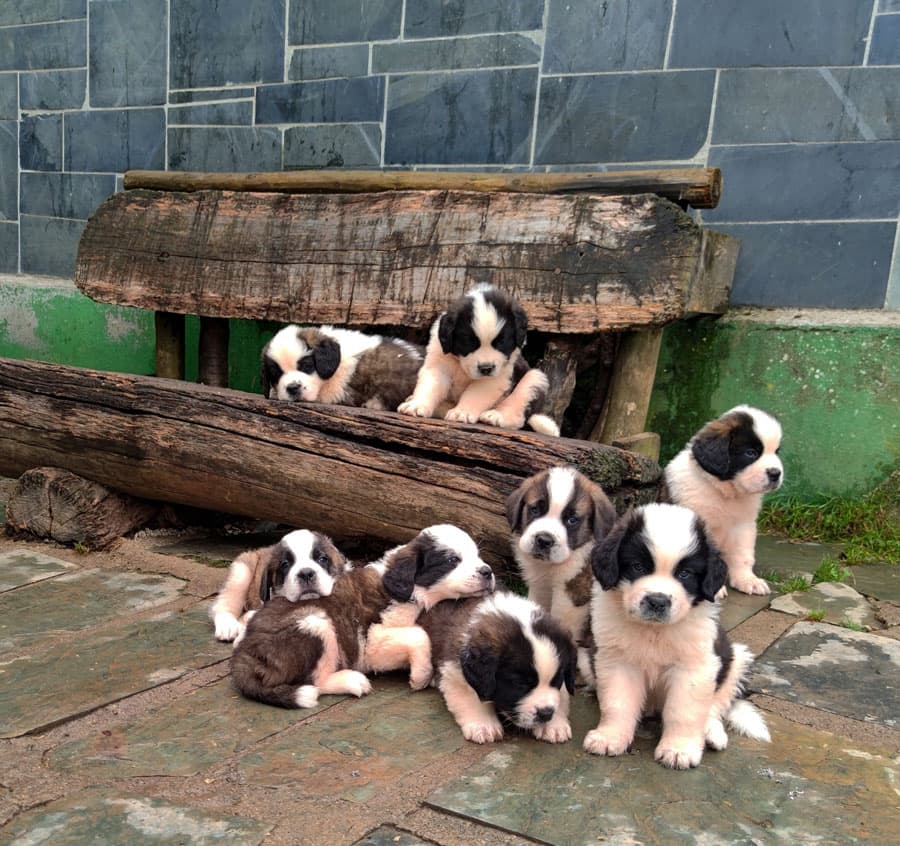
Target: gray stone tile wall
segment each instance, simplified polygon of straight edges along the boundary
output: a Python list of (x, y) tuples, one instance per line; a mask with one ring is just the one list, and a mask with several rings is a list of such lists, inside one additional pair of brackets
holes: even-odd
[(732, 300), (735, 304), (897, 309), (900, 252), (897, 245), (900, 179), (900, 0), (440, 0), (4, 0), (0, 5), (0, 271), (71, 275), (80, 231), (97, 204), (118, 188), (126, 168), (256, 171), (324, 167), (424, 167), (480, 171), (575, 170), (714, 165), (723, 168), (725, 188), (720, 208), (697, 214), (703, 222), (744, 238)]

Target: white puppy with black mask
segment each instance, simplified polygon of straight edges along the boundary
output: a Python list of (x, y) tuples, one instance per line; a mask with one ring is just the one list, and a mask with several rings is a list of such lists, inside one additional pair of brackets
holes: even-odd
[(784, 481), (784, 470), (779, 454), (782, 436), (781, 426), (775, 418), (763, 411), (745, 404), (734, 408), (704, 426), (665, 468), (666, 495), (672, 502), (692, 509), (702, 518), (707, 530), (718, 547), (727, 565), (729, 585), (739, 591), (750, 594), (768, 594), (770, 589), (766, 581), (754, 574), (757, 521), (764, 494), (778, 489)]
[(551, 418), (540, 413), (548, 392), (548, 380), (543, 372), (529, 367), (521, 352), (526, 340), (527, 317), (523, 308), (511, 295), (483, 283), (454, 302), (432, 325), (423, 365), (418, 374), (414, 393), (396, 409), (402, 414), (421, 417), (442, 416), (445, 420), (466, 423), (483, 423), (501, 428), (520, 429), (527, 425), (536, 432), (559, 436), (559, 427)]
[(583, 748), (591, 754), (617, 756), (628, 750), (642, 715), (661, 713), (663, 734), (655, 750), (655, 759), (669, 768), (683, 769), (699, 765), (705, 745), (721, 751), (727, 744), (724, 722), (744, 735), (766, 741), (770, 738), (762, 715), (748, 702), (740, 698), (753, 656), (745, 646), (732, 643), (718, 621), (719, 608), (715, 598), (726, 577), (725, 565), (697, 515), (689, 509), (669, 504), (652, 504), (627, 512), (592, 553), (592, 567), (596, 578), (591, 609), (592, 628), (595, 644), (594, 667), (600, 713), (600, 724), (586, 735)]

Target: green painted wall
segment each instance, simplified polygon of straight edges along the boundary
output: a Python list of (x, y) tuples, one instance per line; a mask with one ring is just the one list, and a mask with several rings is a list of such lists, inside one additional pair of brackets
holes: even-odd
[(778, 495), (810, 500), (825, 496), (864, 494), (900, 465), (900, 328), (835, 325), (827, 326), (796, 326), (737, 319), (703, 319), (670, 326), (665, 332), (647, 429), (661, 433), (663, 461), (669, 460), (704, 423), (739, 403), (760, 406), (780, 419), (784, 430), (783, 458), (786, 466), (786, 481)]

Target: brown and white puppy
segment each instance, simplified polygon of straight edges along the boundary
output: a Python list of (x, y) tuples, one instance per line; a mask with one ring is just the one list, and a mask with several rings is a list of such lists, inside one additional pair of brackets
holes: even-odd
[(299, 530), (287, 534), (278, 544), (242, 553), (230, 566), (227, 578), (210, 610), (217, 640), (232, 641), (240, 635), (247, 621), (247, 615), (274, 596), (283, 596), (291, 602), (330, 595), (336, 580), (342, 576), (350, 566), (346, 559), (327, 536), (317, 532)]
[(512, 530), (513, 553), (521, 574), (528, 587), (528, 597), (560, 622), (579, 647), (579, 674), (584, 683), (591, 684), (593, 675), (587, 649), (590, 639), (589, 611), (593, 578), (590, 561), (590, 554), (596, 542), (604, 537), (616, 520), (615, 509), (600, 487), (573, 467), (554, 467), (527, 478), (508, 499), (506, 505), (508, 521)]
[(417, 374), (423, 362), (424, 352), (421, 348), (401, 340), (328, 326), (304, 327), (289, 325), (278, 332), (263, 349), (261, 367), (262, 393), (273, 399), (346, 405), (393, 411), (414, 389)]
[(592, 565), (596, 580), (591, 611), (596, 652), (594, 664), (601, 721), (584, 739), (584, 749), (592, 754), (617, 756), (627, 751), (643, 713), (661, 713), (663, 729), (654, 757), (665, 766), (682, 770), (699, 765), (705, 745), (718, 750), (728, 745), (723, 720), (740, 733), (762, 740), (770, 739), (762, 716), (749, 702), (739, 699), (753, 657), (745, 646), (732, 643), (718, 622), (719, 607), (714, 600), (726, 577), (725, 565), (697, 515), (689, 509), (671, 504), (652, 504), (627, 512), (592, 553)]
[(741, 404), (704, 426), (665, 468), (665, 483), (670, 501), (692, 509), (701, 517), (710, 535), (722, 553), (728, 569), (728, 583), (734, 588), (747, 594), (768, 594), (770, 589), (766, 581), (753, 573), (758, 516), (764, 494), (779, 489), (784, 479), (783, 465), (778, 455), (782, 436), (781, 426), (775, 418), (758, 409)]
[(521, 352), (526, 340), (527, 316), (519, 303), (507, 293), (484, 284), (476, 287), (455, 302), (433, 323), (423, 363), (412, 396), (398, 406), (399, 413), (422, 417), (440, 416), (447, 420), (468, 423), (479, 422), (502, 428), (521, 429), (527, 424), (536, 432), (559, 436), (559, 427), (552, 419), (540, 413), (546, 398), (548, 383), (546, 375), (538, 370), (530, 369)]
[(565, 742), (571, 738), (571, 728), (568, 720), (569, 698), (574, 691), (576, 656), (574, 643), (558, 622), (531, 601), (507, 592), (501, 592), (484, 599), (473, 599), (442, 603), (421, 616), (418, 621), (432, 642), (432, 658), (437, 686), (465, 738), (476, 743), (485, 743), (501, 740), (504, 734), (503, 721), (530, 732), (535, 738), (553, 743)]
[(424, 631), (414, 624), (420, 612), (444, 600), (492, 592), (495, 582), (491, 568), (482, 561), (472, 538), (456, 526), (440, 525), (423, 530), (409, 544), (388, 551), (380, 561), (352, 570), (337, 582), (330, 597), (296, 603), (279, 596), (267, 603), (250, 619), (243, 637), (236, 642), (232, 660), (232, 676), (235, 687), (248, 698), (287, 708), (313, 707), (321, 693), (363, 695), (372, 689), (364, 673), (410, 668), (410, 685), (417, 689), (428, 685), (431, 678), (431, 645)]

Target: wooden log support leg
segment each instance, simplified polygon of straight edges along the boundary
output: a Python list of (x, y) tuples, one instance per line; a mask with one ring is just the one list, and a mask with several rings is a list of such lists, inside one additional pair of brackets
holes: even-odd
[(156, 311), (155, 316), (156, 347), (155, 352), (155, 375), (162, 378), (179, 379), (184, 380), (185, 343), (184, 314)]
[(543, 412), (561, 424), (564, 414), (570, 403), (575, 386), (578, 364), (579, 345), (573, 336), (561, 336), (547, 341), (544, 355), (538, 365), (539, 369), (547, 375), (549, 383), (549, 390)]
[(604, 443), (609, 443), (641, 433), (645, 429), (649, 404), (655, 378), (663, 329), (650, 329), (643, 331), (632, 331), (622, 337), (613, 370), (606, 411), (591, 433), (590, 439)]
[(200, 383), (217, 387), (228, 387), (228, 366), (229, 324), (228, 320), (223, 318), (201, 317), (200, 322), (199, 351), (199, 379)]

